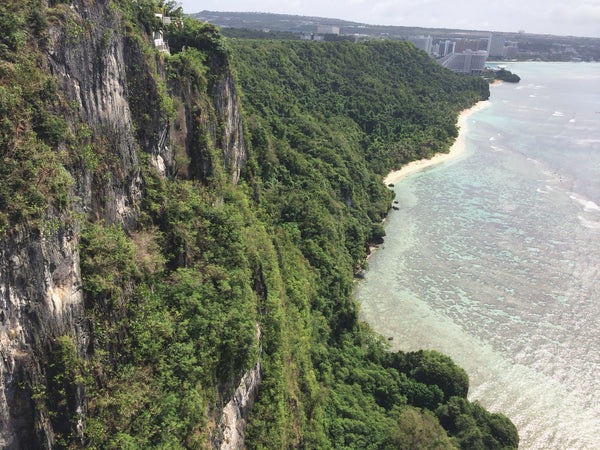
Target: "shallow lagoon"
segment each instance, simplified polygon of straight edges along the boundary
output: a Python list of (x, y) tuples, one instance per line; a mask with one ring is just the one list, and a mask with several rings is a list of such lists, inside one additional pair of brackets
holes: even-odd
[(507, 66), (523, 79), (518, 85), (507, 83), (492, 87), (491, 106), (468, 118), (466, 134), (466, 152), (458, 159), (410, 176), (395, 185), (398, 211), (392, 210), (386, 222), (386, 243), (370, 258), (370, 270), (356, 288), (362, 317), (385, 336), (394, 337), (393, 347), (404, 350), (427, 348), (443, 351), (466, 369), (471, 379), (470, 400), (478, 399), (488, 410), (505, 412), (519, 428), (522, 448), (600, 448), (600, 321), (600, 104), (600, 64), (522, 63)]

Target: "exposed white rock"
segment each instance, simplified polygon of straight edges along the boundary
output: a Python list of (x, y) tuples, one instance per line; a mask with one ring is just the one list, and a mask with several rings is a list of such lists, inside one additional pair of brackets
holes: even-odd
[(241, 381), (232, 398), (224, 408), (220, 424), (223, 431), (223, 440), (220, 447), (221, 450), (235, 450), (244, 448), (244, 440), (246, 424), (246, 420), (249, 412), (255, 401), (262, 378), (261, 375), (261, 364), (259, 360), (254, 367), (245, 374)]

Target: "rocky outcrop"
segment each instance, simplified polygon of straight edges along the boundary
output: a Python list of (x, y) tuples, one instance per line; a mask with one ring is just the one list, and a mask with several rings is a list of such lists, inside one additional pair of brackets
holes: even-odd
[(214, 91), (214, 100), (220, 121), (224, 124), (221, 137), (221, 147), (224, 161), (231, 174), (233, 183), (238, 184), (241, 169), (247, 161), (248, 157), (244, 142), (244, 136), (242, 120), (242, 113), (234, 79), (230, 71), (227, 71), (215, 88)]
[[(62, 336), (69, 336), (74, 343), (79, 357), (85, 359), (88, 352), (90, 329), (86, 320), (77, 247), (79, 240), (80, 225), (73, 217), (93, 217), (132, 228), (137, 218), (136, 205), (141, 199), (143, 186), (139, 166), (138, 150), (127, 95), (125, 41), (118, 33), (119, 18), (109, 12), (105, 2), (72, 2), (70, 6), (58, 5), (54, 24), (47, 29), (47, 61), (42, 61), (57, 80), (58, 89), (71, 106), (62, 111), (75, 135), (85, 126), (91, 132), (87, 142), (102, 150), (103, 167), (110, 175), (93, 170), (83, 160), (68, 168), (75, 183), (70, 194), (74, 211), (62, 212), (50, 211), (40, 227), (30, 228), (23, 226), (13, 231), (0, 242), (0, 428), (0, 447), (5, 448), (53, 448), (56, 431), (49, 413), (57, 414), (55, 405), (50, 405), (48, 387), (52, 382), (49, 371), (55, 340)], [(86, 408), (84, 386), (77, 386), (69, 395), (61, 413), (73, 419), (61, 432), (82, 438)], [(106, 39), (107, 30), (115, 30), (110, 39)], [(73, 29), (86, 30), (84, 35), (76, 34)]]
[(259, 387), (262, 380), (261, 371), (261, 362), (259, 360), (254, 367), (245, 374), (233, 395), (233, 398), (228, 402), (224, 408), (219, 427), (222, 433), (222, 439), (217, 439), (215, 447), (224, 450), (236, 450), (244, 448), (244, 438), (247, 418), (257, 396)]
[[(198, 91), (199, 86), (188, 80), (170, 86), (175, 95), (182, 100), (182, 106), (178, 112), (172, 137), (176, 143), (185, 143), (186, 153), (190, 160), (189, 175), (205, 181), (214, 175), (217, 163), (224, 167), (229, 181), (234, 184), (238, 183), (242, 168), (248, 159), (248, 154), (244, 139), (244, 131), (242, 119), (242, 111), (235, 81), (227, 62), (222, 57), (214, 56), (211, 66), (211, 77), (219, 80), (206, 87), (206, 91)], [(215, 161), (214, 149), (218, 149), (219, 162)]]
[[(59, 23), (48, 29), (48, 64), (51, 73), (56, 76), (59, 88), (65, 95), (72, 107), (66, 114), (74, 129), (85, 125), (91, 132), (90, 140), (102, 161), (93, 171), (84, 163), (71, 169), (77, 182), (73, 194), (88, 212), (113, 223), (121, 223), (132, 228), (136, 219), (136, 204), (141, 198), (143, 186), (139, 170), (138, 145), (135, 134), (130, 99), (127, 68), (129, 64), (138, 65), (142, 58), (140, 49), (132, 47), (124, 36), (120, 34), (119, 18), (108, 10), (106, 2), (74, 1), (59, 17)], [(160, 149), (151, 149), (156, 153), (161, 153)], [(85, 30), (76, 33), (72, 29)], [(64, 21), (68, 26), (61, 26)]]
[(246, 425), (249, 414), (255, 402), (262, 379), (261, 355), (262, 351), (260, 326), (257, 322), (256, 327), (256, 338), (259, 343), (258, 358), (256, 364), (248, 371), (244, 375), (228, 403), (224, 406), (222, 415), (219, 423), (218, 430), (213, 441), (213, 448), (218, 448), (222, 450), (240, 450), (244, 448), (244, 441)]
[[(86, 317), (77, 246), (79, 242), (80, 222), (87, 218), (120, 225), (126, 230), (134, 230), (144, 192), (140, 152), (148, 154), (158, 173), (166, 177), (173, 176), (172, 121), (160, 106), (161, 96), (157, 83), (165, 75), (160, 54), (155, 56), (156, 61), (149, 61), (137, 36), (129, 35), (118, 14), (106, 1), (73, 0), (55, 5), (48, 29), (45, 50), (48, 60), (39, 62), (56, 78), (63, 108), (60, 112), (76, 136), (86, 134), (79, 142), (93, 146), (97, 160), (93, 165), (84, 160), (73, 161), (66, 167), (73, 179), (70, 211), (48, 211), (42, 227), (19, 226), (0, 240), (0, 448), (53, 448), (57, 432), (78, 437), (82, 445), (86, 410), (85, 387), (78, 385), (68, 393), (60, 413), (71, 420), (58, 424), (47, 387), (53, 382), (50, 368), (57, 338), (69, 336), (80, 359), (88, 359), (93, 330)], [(234, 79), (228, 70), (214, 88), (211, 108), (216, 114), (207, 114), (207, 126), (214, 130), (213, 146), (222, 150), (222, 157), (234, 183), (239, 180), (240, 171), (247, 158), (244, 142), (241, 112)], [(248, 409), (260, 379), (260, 365), (241, 382), (249, 388), (234, 395), (240, 412)], [(228, 420), (227, 428), (239, 429), (240, 414)], [(195, 125), (191, 120), (184, 133), (192, 133)], [(195, 149), (188, 147), (185, 152), (194, 153)], [(191, 141), (184, 136), (182, 143)]]
[[(49, 425), (48, 408), (44, 401), (45, 371), (55, 336), (71, 335), (78, 344), (78, 351), (84, 353), (89, 342), (84, 310), (78, 261), (76, 233), (72, 226), (63, 226), (56, 232), (49, 236), (23, 228), (14, 233), (10, 238), (3, 240), (0, 249), (0, 382), (0, 448), (36, 448), (42, 445), (52, 448), (53, 432)], [(86, 408), (83, 389), (78, 391), (70, 407), (73, 417), (84, 417)], [(81, 421), (74, 425), (74, 432), (81, 434), (83, 425)]]

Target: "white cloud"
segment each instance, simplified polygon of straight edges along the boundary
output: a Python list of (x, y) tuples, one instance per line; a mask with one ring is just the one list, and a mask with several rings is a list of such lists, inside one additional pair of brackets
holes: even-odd
[(579, 23), (586, 24), (600, 24), (600, 3), (594, 2), (595, 3), (586, 2), (573, 5), (560, 5), (556, 7), (553, 15), (555, 18), (559, 18), (571, 24), (575, 24)]

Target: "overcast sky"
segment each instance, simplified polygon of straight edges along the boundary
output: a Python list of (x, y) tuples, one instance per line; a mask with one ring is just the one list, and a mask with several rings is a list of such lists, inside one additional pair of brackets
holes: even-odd
[(203, 10), (220, 11), (243, 11), (266, 12), (336, 18), (378, 25), (391, 25), (433, 27), (515, 32), (521, 30), (531, 33), (600, 37), (600, 0), (409, 0), (258, 0), (254, 1), (234, 0), (178, 0), (186, 13), (195, 13)]

